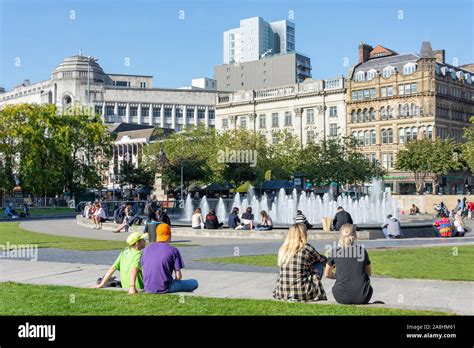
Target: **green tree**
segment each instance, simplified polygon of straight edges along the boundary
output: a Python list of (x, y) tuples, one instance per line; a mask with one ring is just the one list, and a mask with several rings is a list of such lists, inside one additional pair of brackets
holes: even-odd
[(466, 141), (462, 146), (462, 155), (463, 159), (467, 165), (470, 169), (470, 171), (474, 173), (474, 116), (472, 117), (471, 117), (470, 121), (472, 125), (470, 127), (466, 127), (465, 130), (464, 134), (464, 138)]
[(423, 189), (423, 185), (427, 177), (433, 175), (435, 179), (435, 194), (443, 176), (448, 174), (454, 171), (462, 169), (463, 165), (459, 155), (460, 151), (459, 147), (456, 145), (452, 139), (439, 139), (433, 140), (425, 138), (411, 141), (404, 146), (406, 147), (398, 152), (396, 165), (396, 169), (412, 172), (414, 176), (417, 191), (420, 195)]

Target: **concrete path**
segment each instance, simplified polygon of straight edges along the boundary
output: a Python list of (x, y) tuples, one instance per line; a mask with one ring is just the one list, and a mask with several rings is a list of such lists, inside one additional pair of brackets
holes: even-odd
[[(382, 307), (390, 307), (402, 309), (433, 310), (446, 311), (464, 315), (474, 315), (474, 282), (462, 282), (403, 279), (399, 280), (390, 278), (372, 277), (372, 285), (374, 289), (374, 296), (372, 301), (379, 300), (387, 303)], [(66, 285), (80, 287), (92, 287), (95, 283), (96, 279), (104, 274), (109, 266), (71, 263), (38, 262), (3, 260), (0, 263), (0, 282), (11, 281), (32, 284)], [(276, 274), (266, 273), (195, 270), (184, 269), (183, 274), (185, 278), (196, 278), (201, 286), (191, 295), (208, 297), (229, 298), (271, 299), (272, 294), (276, 279)], [(334, 281), (327, 279), (323, 279), (323, 284), (328, 295), (328, 300), (320, 303), (335, 303), (331, 290)]]

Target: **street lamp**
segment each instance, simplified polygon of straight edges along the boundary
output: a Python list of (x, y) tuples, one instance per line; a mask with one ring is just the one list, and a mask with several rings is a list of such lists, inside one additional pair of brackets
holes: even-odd
[(115, 180), (115, 176), (113, 172), (110, 173), (110, 178), (112, 182), (112, 183), (113, 199), (111, 200), (115, 201), (115, 186), (114, 188)]

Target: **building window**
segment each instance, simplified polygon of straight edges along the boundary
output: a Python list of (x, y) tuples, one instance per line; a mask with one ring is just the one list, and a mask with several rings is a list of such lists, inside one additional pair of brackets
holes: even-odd
[(370, 120), (370, 116), (368, 110), (369, 109), (364, 109), (364, 120), (365, 122), (369, 122)]
[(378, 72), (374, 69), (372, 69), (367, 72), (367, 80), (369, 81), (375, 78), (377, 73)]
[(194, 118), (194, 108), (189, 108), (189, 106), (186, 110), (186, 116), (189, 120), (190, 119)]
[(134, 117), (138, 115), (138, 107), (136, 106), (131, 106), (130, 109), (130, 116)]
[(113, 116), (114, 114), (114, 106), (110, 105), (107, 105), (106, 108), (106, 115), (109, 116)]
[(375, 119), (375, 112), (373, 108), (370, 108), (369, 111), (370, 119), (371, 121), (375, 121), (376, 117)]
[(240, 127), (246, 129), (247, 127), (247, 117), (245, 116), (241, 116), (240, 119)]
[(153, 116), (154, 118), (158, 118), (160, 117), (160, 113), (161, 109), (160, 107), (153, 107), (152, 113), (153, 111)]
[(414, 63), (407, 63), (403, 68), (403, 73), (404, 75), (408, 75), (414, 73), (416, 70), (416, 64)]
[(118, 109), (118, 116), (123, 117), (127, 116), (126, 115), (126, 106), (119, 106)]
[(307, 124), (314, 124), (314, 109), (307, 109), (306, 112), (306, 120)]
[(360, 123), (364, 122), (363, 121), (363, 113), (361, 109), (359, 109), (358, 112), (358, 118)]
[(399, 144), (403, 144), (405, 139), (405, 137), (404, 128), (399, 128), (398, 132), (399, 136), (399, 140), (398, 142)]
[(329, 108), (329, 117), (337, 117), (337, 106), (332, 106), (330, 107)]
[(370, 94), (370, 98), (376, 98), (376, 90), (377, 89), (373, 88), (369, 90)]
[(410, 128), (405, 128), (405, 141), (408, 142), (412, 139), (410, 139), (411, 133), (411, 132)]
[(388, 119), (387, 118), (387, 112), (386, 108), (382, 106), (380, 110), (381, 119), (384, 120)]
[(411, 136), (412, 140), (417, 140), (417, 136), (418, 130), (416, 127), (412, 127), (411, 132)]
[[(198, 109), (198, 119), (204, 119), (205, 117), (205, 109)], [(166, 116), (166, 111), (165, 114)]]
[(226, 118), (222, 119), (222, 128), (228, 128), (228, 120), (229, 119)]
[(392, 169), (393, 167), (393, 153), (382, 153), (382, 165), (387, 169)]
[(375, 145), (376, 143), (376, 132), (375, 130), (371, 130), (370, 133), (370, 139), (371, 137), (370, 143), (371, 145)]
[(208, 118), (211, 119), (215, 119), (215, 110), (213, 109), (208, 109)]
[(382, 129), (381, 132), (382, 145), (383, 144), (387, 144), (387, 133), (386, 129)]
[(261, 129), (265, 129), (266, 127), (266, 116), (265, 114), (261, 114), (260, 116), (259, 114), (259, 128)]
[(360, 71), (355, 74), (355, 81), (359, 82), (364, 81), (365, 81), (365, 73), (362, 71)]
[(310, 142), (314, 141), (315, 135), (314, 131), (313, 130), (309, 130), (308, 132), (307, 130), (307, 142)]
[(175, 110), (175, 117), (178, 118), (182, 118), (183, 114), (183, 112), (181, 108), (180, 107), (176, 107)]
[(147, 107), (142, 106), (141, 111), (141, 116), (144, 117), (148, 117), (149, 115), (149, 108)]
[(433, 128), (431, 125), (427, 127), (427, 133), (428, 139), (432, 139), (433, 137)]
[(388, 142), (388, 144), (393, 144), (393, 129), (391, 128), (389, 128), (387, 132)]
[(292, 117), (291, 112), (287, 112), (289, 111), (285, 112), (285, 126), (292, 126)]
[(273, 128), (278, 127), (279, 127), (278, 113), (272, 113), (272, 126)]
[(389, 78), (394, 72), (394, 68), (392, 66), (388, 66), (383, 69), (383, 73), (382, 74), (384, 78)]
[(358, 134), (358, 140), (359, 146), (363, 146), (364, 144), (364, 135), (363, 131), (359, 131)]
[(365, 131), (364, 134), (365, 143), (366, 147), (367, 145), (371, 145), (370, 133), (369, 131)]
[(357, 114), (355, 110), (354, 109), (351, 113), (352, 119), (352, 123), (357, 123)]
[(146, 88), (146, 82), (140, 82), (140, 88)]
[(329, 126), (329, 135), (332, 136), (337, 136), (338, 132), (338, 130), (337, 132), (338, 127), (337, 123), (330, 123)]
[(274, 133), (272, 135), (272, 144), (275, 144), (273, 145), (277, 144), (278, 138), (277, 139), (277, 135), (278, 134)]

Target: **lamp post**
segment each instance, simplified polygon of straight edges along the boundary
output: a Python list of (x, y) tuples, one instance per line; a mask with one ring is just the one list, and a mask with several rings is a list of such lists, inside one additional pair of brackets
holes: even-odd
[(111, 200), (115, 201), (115, 186), (114, 188), (115, 180), (115, 176), (113, 172), (112, 173), (111, 171), (110, 176), (112, 183), (113, 199)]

